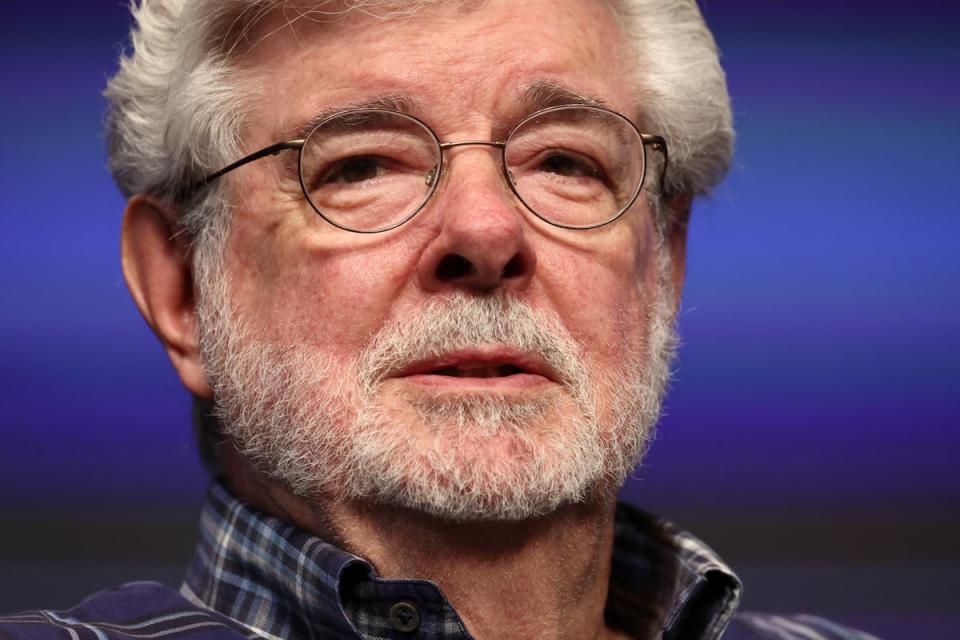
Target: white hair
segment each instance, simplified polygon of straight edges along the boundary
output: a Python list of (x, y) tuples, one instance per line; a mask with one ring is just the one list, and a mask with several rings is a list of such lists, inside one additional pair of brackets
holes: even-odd
[[(247, 95), (229, 56), (236, 42), (269, 11), (288, 4), (282, 0), (139, 0), (130, 5), (135, 23), (131, 32), (132, 49), (121, 57), (119, 71), (110, 79), (105, 94), (109, 103), (107, 130), (110, 170), (125, 196), (147, 192), (177, 201), (185, 187), (238, 158), (240, 132)], [(665, 189), (668, 193), (705, 193), (723, 177), (731, 160), (733, 133), (729, 100), (716, 46), (694, 0), (610, 0), (635, 51), (637, 101), (645, 128), (666, 138), (671, 158)], [(380, 15), (414, 12), (424, 5), (448, 0), (314, 0), (312, 12), (337, 5)], [(186, 201), (180, 222), (192, 236), (201, 230), (213, 208)], [(305, 2), (296, 3), (302, 13)]]
[[(240, 157), (240, 133), (251, 88), (230, 57), (237, 42), (270, 11), (293, 4), (288, 0), (130, 0), (133, 19), (130, 50), (121, 57), (119, 70), (109, 81), (105, 94), (109, 105), (106, 122), (110, 169), (118, 186), (127, 197), (145, 192), (174, 204), (180, 216), (173, 222), (191, 238), (194, 275), (199, 284), (212, 282), (220, 266), (228, 231), (229, 208), (218, 185), (191, 196), (187, 187)], [(694, 0), (610, 0), (635, 53), (633, 82), (642, 129), (666, 138), (670, 161), (662, 194), (704, 194), (714, 187), (728, 169), (732, 155), (733, 133), (729, 98), (715, 43)], [(384, 17), (414, 13), (422, 7), (445, 0), (297, 0), (297, 13), (358, 10)], [(661, 235), (667, 224), (662, 199), (650, 197)]]
[[(644, 317), (645, 339), (638, 345), (623, 337), (622, 360), (604, 368), (588, 364), (582, 346), (568, 331), (555, 311), (537, 309), (507, 294), (479, 297), (461, 292), (428, 301), (411, 313), (388, 319), (356, 356), (341, 359), (315, 345), (263, 338), (263, 329), (235, 311), (227, 277), (207, 284), (210, 293), (199, 304), (202, 352), (217, 398), (216, 412), (226, 434), (255, 467), (304, 499), (332, 496), (348, 500), (369, 500), (457, 521), (530, 519), (564, 505), (611, 498), (646, 451), (660, 412), (676, 344), (673, 322), (674, 300), (666, 251), (659, 252), (658, 287)], [(556, 375), (556, 387), (533, 398), (484, 395), (414, 394), (404, 398), (410, 412), (383, 401), (382, 393), (392, 374), (412, 362), (480, 344), (499, 344), (540, 355)]]

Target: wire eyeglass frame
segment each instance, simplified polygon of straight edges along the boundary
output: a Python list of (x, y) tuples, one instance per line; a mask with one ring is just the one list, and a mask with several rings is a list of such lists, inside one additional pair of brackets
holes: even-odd
[[(634, 203), (645, 185), (648, 166), (647, 147), (662, 154), (663, 162), (660, 173), (659, 186), (663, 189), (669, 158), (666, 141), (662, 136), (642, 133), (630, 119), (620, 113), (600, 106), (572, 104), (548, 107), (529, 114), (516, 123), (502, 141), (485, 140), (441, 141), (431, 127), (418, 118), (403, 112), (386, 109), (370, 108), (350, 109), (334, 113), (320, 121), (303, 138), (275, 143), (248, 155), (207, 176), (186, 188), (184, 194), (188, 196), (205, 187), (224, 175), (257, 160), (291, 150), (298, 150), (298, 175), (301, 188), (308, 202), (318, 215), (331, 224), (346, 231), (365, 234), (382, 233), (399, 227), (417, 215), (431, 199), (437, 189), (444, 171), (444, 151), (455, 147), (478, 145), (500, 149), (502, 175), (513, 193), (530, 213), (547, 223), (557, 227), (576, 230), (587, 230), (604, 226), (618, 220)], [(426, 176), (429, 189), (418, 206), (400, 220), (373, 230), (352, 228), (331, 219), (314, 203), (304, 182), (303, 167), (303, 149), (312, 135), (333, 120), (352, 114), (385, 114), (405, 118), (417, 124), (430, 134), (438, 150), (437, 163)], [(599, 222), (580, 225), (561, 223), (544, 216), (528, 203), (518, 191), (507, 165), (507, 146), (515, 132), (533, 120), (564, 110), (594, 111), (613, 116), (629, 126), (642, 144), (643, 158), (643, 168), (638, 182), (626, 202), (609, 218)]]

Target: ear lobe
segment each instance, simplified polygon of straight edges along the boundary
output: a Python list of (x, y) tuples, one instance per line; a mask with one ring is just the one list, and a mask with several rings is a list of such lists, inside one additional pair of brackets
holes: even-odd
[(677, 306), (679, 304), (685, 280), (687, 230), (692, 206), (693, 194), (677, 194), (666, 201), (669, 217), (667, 232), (667, 239), (670, 252), (671, 266), (671, 278), (676, 296)]
[(121, 260), (125, 281), (137, 306), (147, 323), (160, 340), (185, 386), (196, 395), (203, 398), (212, 398), (212, 391), (207, 381), (200, 352), (195, 298), (186, 237), (173, 234), (171, 222), (176, 216), (171, 206), (138, 193), (130, 199), (125, 210), (121, 234)]

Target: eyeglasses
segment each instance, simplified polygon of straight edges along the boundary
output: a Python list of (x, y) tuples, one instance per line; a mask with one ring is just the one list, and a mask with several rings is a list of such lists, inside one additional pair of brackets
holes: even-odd
[(378, 233), (393, 229), (412, 219), (435, 193), (444, 173), (443, 150), (461, 146), (482, 145), (501, 149), (501, 172), (515, 195), (530, 212), (549, 224), (568, 229), (591, 229), (611, 223), (628, 210), (640, 194), (648, 169), (647, 146), (662, 154), (661, 186), (668, 162), (666, 142), (662, 137), (641, 133), (627, 117), (601, 107), (574, 105), (551, 107), (530, 114), (513, 127), (503, 141), (467, 141), (441, 142), (433, 130), (414, 116), (386, 109), (359, 109), (343, 111), (323, 119), (303, 139), (277, 143), (252, 154), (204, 178), (191, 189), (203, 187), (223, 175), (253, 161), (288, 150), (299, 150), (299, 181), (308, 202), (319, 215), (338, 228), (357, 233)]

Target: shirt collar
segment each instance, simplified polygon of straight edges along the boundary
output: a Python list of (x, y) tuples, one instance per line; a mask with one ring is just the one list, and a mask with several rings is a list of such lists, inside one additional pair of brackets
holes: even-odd
[[(397, 603), (413, 603), (419, 619), (420, 637), (448, 640), (471, 638), (461, 620), (435, 583), (425, 580), (386, 580), (378, 577), (369, 563), (328, 543), (295, 526), (268, 515), (240, 501), (217, 481), (211, 484), (201, 518), (198, 546), (180, 592), (193, 602), (226, 615), (266, 638), (364, 638), (395, 635)], [(712, 640), (719, 637), (737, 608), (741, 589), (738, 579), (711, 549), (690, 534), (623, 503), (617, 508), (614, 552), (606, 614), (609, 623), (626, 632), (640, 633), (663, 620), (662, 639), (693, 638)]]
[(709, 546), (690, 533), (680, 529), (670, 522), (646, 513), (626, 503), (619, 503), (616, 514), (614, 547), (606, 615), (609, 622), (624, 630), (649, 629), (652, 623), (660, 626), (663, 640), (684, 639), (713, 640), (721, 636), (738, 607), (742, 592), (740, 580)]

